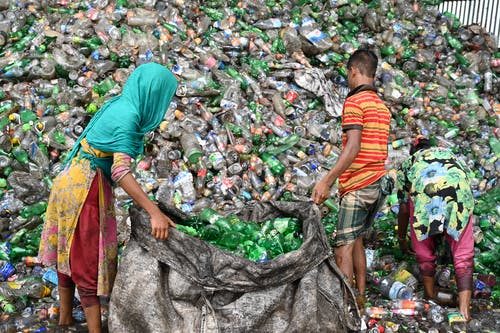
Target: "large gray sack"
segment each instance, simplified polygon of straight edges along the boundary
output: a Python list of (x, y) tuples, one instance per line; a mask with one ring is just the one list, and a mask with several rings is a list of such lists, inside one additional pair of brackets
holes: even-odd
[(109, 328), (111, 332), (210, 332), (346, 332), (359, 329), (360, 317), (352, 291), (333, 261), (318, 208), (310, 202), (281, 202), (259, 203), (248, 207), (238, 214), (243, 221), (261, 221), (279, 216), (297, 217), (302, 221), (304, 241), (300, 249), (287, 253), (265, 263), (256, 263), (229, 253), (201, 240), (171, 228), (167, 241), (160, 241), (151, 236), (151, 228), (148, 213), (137, 207), (131, 207), (132, 234), (121, 259), (110, 303)]

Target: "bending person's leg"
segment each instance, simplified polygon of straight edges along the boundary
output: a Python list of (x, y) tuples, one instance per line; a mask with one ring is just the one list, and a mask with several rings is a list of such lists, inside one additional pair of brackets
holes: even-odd
[(474, 251), (474, 245), (472, 225), (471, 219), (470, 218), (458, 241), (453, 240), (449, 235), (445, 235), (450, 245), (453, 257), (455, 273), (455, 277), (457, 285), (459, 300), (459, 310), (466, 320), (470, 320), (470, 313), (469, 308), (472, 294), (474, 262), (473, 263)]
[(414, 230), (412, 224), (410, 227), (410, 235), (413, 249), (415, 252), (421, 278), (424, 286), (424, 290), (427, 297), (433, 298), (435, 297), (434, 282), (434, 278), (436, 266), (435, 262), (436, 258), (434, 238), (430, 237), (422, 241), (418, 241)]

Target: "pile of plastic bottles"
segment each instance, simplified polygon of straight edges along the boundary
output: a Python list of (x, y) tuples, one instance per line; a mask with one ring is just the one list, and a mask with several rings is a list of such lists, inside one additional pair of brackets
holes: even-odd
[[(53, 177), (59, 172), (64, 157), (95, 112), (106, 99), (119, 93), (128, 76), (136, 66), (151, 61), (163, 63), (178, 76), (180, 84), (173, 102), (160, 128), (146, 138), (146, 152), (136, 163), (136, 177), (150, 196), (195, 216), (207, 208), (226, 214), (255, 200), (309, 200), (310, 189), (335, 162), (340, 152), (340, 117), (343, 99), (348, 91), (345, 65), (350, 54), (359, 47), (370, 47), (380, 56), (376, 85), (392, 114), (387, 170), (394, 170), (408, 155), (408, 144), (416, 133), (428, 136), (434, 143), (451, 147), (476, 173), (472, 185), (477, 202), (476, 242), (478, 260), (476, 272), (498, 274), (499, 225), (498, 174), (500, 167), (499, 119), (500, 109), (500, 52), (494, 38), (478, 26), (464, 27), (452, 13), (438, 13), (439, 0), (370, 0), (286, 1), (102, 0), (68, 1), (63, 0), (13, 1), (0, 0), (0, 257), (7, 276), (2, 279), (14, 281), (34, 274), (20, 259), (36, 255), (36, 243)], [(126, 210), (132, 201), (121, 189), (116, 188), (116, 202), (122, 242), (127, 240)], [(335, 232), (335, 212), (337, 208), (334, 186), (331, 200), (323, 206), (325, 227), (329, 236)], [(391, 218), (395, 203), (390, 201), (376, 226)], [(382, 246), (392, 250), (395, 238), (386, 237)], [(376, 232), (395, 232), (390, 227)]]
[(369, 332), (497, 332), (500, 314), (496, 311), (491, 311), (495, 306), (493, 299), (498, 300), (500, 293), (495, 274), (474, 274), (474, 288), (471, 308), (472, 320), (467, 323), (462, 320), (457, 310), (458, 299), (454, 277), (453, 266), (449, 264), (439, 264), (435, 273), (436, 295), (432, 300), (425, 298), (419, 279), (418, 266), (413, 258), (405, 257), (384, 251), (367, 249), (368, 281), (369, 296), (365, 305), (364, 321)]

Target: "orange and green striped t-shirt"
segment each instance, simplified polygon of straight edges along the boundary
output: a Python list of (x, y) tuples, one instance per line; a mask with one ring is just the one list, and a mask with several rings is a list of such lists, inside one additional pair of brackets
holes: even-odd
[(348, 96), (343, 106), (342, 121), (342, 147), (345, 147), (347, 140), (346, 132), (350, 129), (358, 129), (362, 130), (360, 151), (349, 168), (344, 171), (339, 178), (339, 194), (341, 197), (346, 193), (366, 187), (381, 178), (386, 173), (385, 166), (385, 161), (387, 157), (387, 148), (391, 115), (388, 109), (373, 89), (359, 89), (365, 87), (359, 87), (352, 91), (355, 94)]

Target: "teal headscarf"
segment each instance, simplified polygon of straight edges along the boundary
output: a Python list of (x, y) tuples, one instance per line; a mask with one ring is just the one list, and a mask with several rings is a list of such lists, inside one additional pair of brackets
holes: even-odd
[[(118, 152), (125, 153), (134, 158), (144, 151), (144, 138), (145, 134), (157, 128), (163, 119), (167, 111), (177, 87), (178, 82), (174, 75), (165, 67), (156, 63), (148, 63), (139, 66), (130, 76), (124, 86), (122, 94), (106, 102), (94, 116), (76, 143), (68, 158), (67, 163), (75, 156), (79, 149), (81, 139), (86, 138), (90, 146), (105, 152)], [(105, 174), (109, 176), (113, 158), (103, 159), (91, 158), (92, 165), (102, 168)]]

